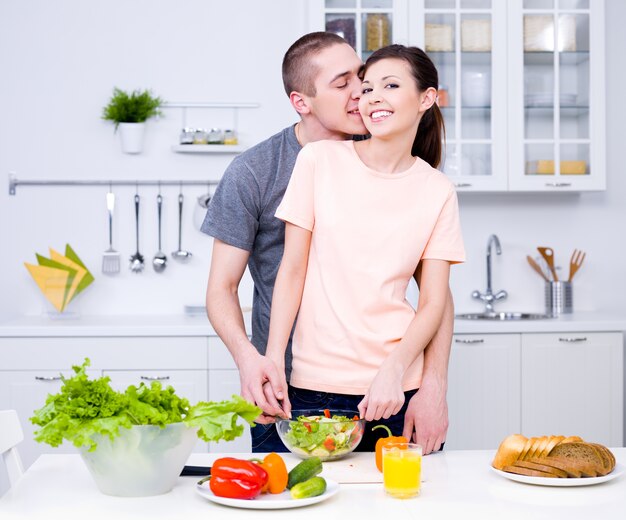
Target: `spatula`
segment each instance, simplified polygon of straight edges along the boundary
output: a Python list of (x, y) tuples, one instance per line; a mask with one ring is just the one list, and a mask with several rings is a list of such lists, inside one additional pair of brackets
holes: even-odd
[(574, 276), (581, 266), (585, 258), (586, 253), (575, 249), (571, 257), (570, 262), (570, 268), (569, 273), (568, 282), (571, 282)]
[(546, 275), (544, 273), (541, 268), (537, 263), (532, 257), (528, 255), (527, 260), (531, 267), (546, 281), (550, 281)]
[(115, 204), (115, 196), (111, 191), (106, 194), (106, 200), (109, 223), (109, 247), (103, 254), (102, 273), (109, 275), (120, 273), (120, 253), (113, 249), (112, 242), (113, 213)]
[(537, 249), (548, 265), (552, 274), (553, 280), (555, 282), (559, 281), (556, 271), (554, 263), (554, 252), (552, 248), (548, 247), (537, 247)]

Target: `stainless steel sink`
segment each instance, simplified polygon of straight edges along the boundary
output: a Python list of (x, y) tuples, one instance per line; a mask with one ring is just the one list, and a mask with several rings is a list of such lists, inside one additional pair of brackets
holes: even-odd
[(471, 313), (457, 314), (455, 317), (459, 319), (476, 320), (505, 321), (532, 320), (549, 319), (556, 317), (555, 316), (548, 314), (513, 312), (483, 312), (481, 313)]

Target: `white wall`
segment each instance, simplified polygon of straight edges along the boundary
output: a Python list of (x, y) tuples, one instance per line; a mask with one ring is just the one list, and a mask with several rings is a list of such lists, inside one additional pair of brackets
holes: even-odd
[[(170, 1), (150, 0), (91, 2), (76, 0), (0, 1), (0, 183), (0, 314), (40, 314), (45, 304), (22, 262), (35, 262), (35, 251), (46, 255), (48, 246), (60, 249), (70, 242), (96, 276), (96, 282), (75, 302), (82, 314), (157, 314), (182, 312), (184, 304), (203, 304), (212, 241), (193, 226), (202, 216), (194, 198), (206, 191), (203, 187), (185, 188), (186, 203), (182, 246), (195, 254), (190, 265), (180, 265), (171, 260), (165, 273), (157, 276), (150, 267), (138, 276), (127, 271), (126, 260), (135, 250), (133, 188), (118, 188), (114, 243), (125, 259), (121, 275), (110, 278), (100, 275), (101, 255), (108, 242), (104, 188), (18, 187), (17, 197), (7, 195), (8, 171), (24, 179), (218, 179), (228, 162), (229, 156), (174, 154), (169, 148), (177, 139), (181, 123), (179, 111), (168, 110), (165, 118), (150, 122), (145, 152), (136, 156), (122, 154), (111, 124), (99, 119), (114, 85), (125, 89), (150, 88), (168, 101), (257, 101), (262, 108), (240, 112), (241, 139), (256, 143), (296, 120), (281, 87), (280, 62), (290, 43), (307, 31), (304, 2), (289, 0)], [(586, 194), (461, 194), (460, 199), (468, 262), (453, 269), (452, 284), (458, 310), (481, 310), (481, 305), (470, 298), (472, 290), (486, 288), (484, 251), (489, 233), (499, 234), (504, 255), (494, 258), (494, 289), (506, 289), (510, 296), (500, 307), (504, 310), (542, 310), (544, 287), (524, 259), (538, 245), (554, 246), (559, 263), (565, 266), (574, 247), (587, 250), (587, 259), (575, 283), (575, 308), (626, 312), (626, 278), (623, 273), (626, 250), (626, 180), (620, 153), (626, 110), (623, 96), (626, 1), (607, 0), (607, 192)], [(141, 251), (149, 260), (156, 250), (156, 188), (142, 188)], [(177, 248), (177, 187), (162, 188), (165, 199), (164, 249), (169, 252)], [(212, 126), (222, 114), (204, 111), (193, 124)], [(251, 284), (247, 277), (241, 292), (243, 305), (251, 304)]]

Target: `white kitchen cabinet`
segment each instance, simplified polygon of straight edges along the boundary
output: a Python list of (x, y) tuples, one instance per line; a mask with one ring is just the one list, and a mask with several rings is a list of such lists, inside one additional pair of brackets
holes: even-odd
[(520, 431), (520, 356), (521, 340), (519, 334), (466, 334), (454, 336), (452, 346), (449, 367), (448, 390), (449, 426), (445, 449), (490, 449), (498, 446), (502, 439), (511, 433)]
[(508, 2), (509, 62), (509, 184), (512, 191), (568, 191), (601, 190), (606, 189), (605, 108), (604, 0), (533, 0)]
[(380, 32), (372, 22), (375, 17), (386, 19), (392, 43), (417, 45), (428, 53), (439, 71), (440, 95), (439, 103), (446, 125), (445, 159), (440, 168), (450, 177), (460, 192), (523, 191), (581, 191), (604, 190), (606, 186), (605, 125), (604, 0), (413, 0), (317, 0), (310, 3), (310, 29), (337, 32), (346, 38), (341, 26), (353, 27), (349, 40), (365, 60), (376, 38), (368, 37), (368, 27)]
[[(230, 400), (233, 394), (240, 394), (240, 384), (239, 373), (235, 364), (227, 348), (218, 336), (209, 337), (209, 400), (214, 401)], [(250, 427), (245, 423), (243, 435), (230, 442), (225, 442), (211, 443), (209, 447), (209, 452), (251, 452), (251, 446)]]
[(503, 438), (512, 433), (521, 433), (527, 436), (556, 435), (578, 435), (586, 440), (612, 446), (623, 446), (624, 390), (623, 375), (623, 334), (618, 332), (566, 333), (481, 334), (454, 335), (450, 359), (448, 388), (449, 428), (446, 446), (451, 449), (496, 449)]
[(552, 435), (578, 435), (591, 442), (596, 442), (609, 446), (623, 446), (623, 338), (621, 333), (583, 333), (522, 334), (522, 400), (521, 431), (525, 436)]
[[(59, 392), (61, 385), (60, 373), (66, 376), (71, 376), (71, 370), (64, 370), (60, 372), (55, 370), (21, 370), (17, 371), (0, 371), (0, 409), (15, 409), (18, 413), (24, 436), (24, 440), (19, 446), (19, 452), (25, 468), (29, 467), (41, 453), (68, 452), (76, 452), (76, 448), (65, 442), (58, 448), (53, 448), (48, 445), (35, 442), (33, 436), (34, 431), (39, 428), (31, 423), (29, 419), (33, 416), (33, 412), (44, 405), (48, 394), (53, 394)], [(101, 374), (97, 371), (91, 370), (87, 372), (90, 377), (97, 377)]]

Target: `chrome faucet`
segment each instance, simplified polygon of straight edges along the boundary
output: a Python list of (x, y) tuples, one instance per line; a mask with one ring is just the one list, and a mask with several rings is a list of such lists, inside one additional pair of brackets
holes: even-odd
[(495, 234), (489, 236), (487, 247), (486, 255), (487, 273), (487, 287), (485, 293), (482, 293), (477, 290), (472, 292), (472, 298), (479, 299), (485, 303), (485, 313), (494, 313), (493, 302), (507, 297), (508, 293), (504, 290), (499, 291), (494, 295), (492, 291), (492, 279), (491, 256), (492, 248), (495, 244), (495, 249), (498, 256), (502, 253), (499, 239)]

